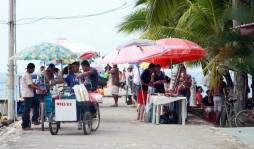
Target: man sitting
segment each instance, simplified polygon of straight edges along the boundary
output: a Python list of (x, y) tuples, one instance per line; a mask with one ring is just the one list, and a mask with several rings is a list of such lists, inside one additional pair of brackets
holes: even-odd
[(203, 98), (202, 103), (202, 108), (205, 108), (205, 110), (211, 120), (211, 114), (209, 113), (214, 112), (214, 106), (213, 97), (212, 95), (210, 101), (208, 97), (208, 96), (210, 92), (210, 90), (207, 90), (206, 93), (207, 95)]

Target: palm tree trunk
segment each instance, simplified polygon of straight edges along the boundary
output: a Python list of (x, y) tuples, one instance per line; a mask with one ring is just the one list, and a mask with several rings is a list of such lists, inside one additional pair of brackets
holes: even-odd
[[(244, 105), (246, 97), (245, 82), (245, 77), (241, 71), (237, 71), (236, 73), (235, 71), (234, 78), (234, 99), (237, 99), (237, 102), (236, 102), (234, 107), (237, 112), (244, 109)], [(242, 23), (236, 20), (233, 20), (233, 27), (240, 25), (242, 25)], [(232, 4), (235, 6), (239, 4), (240, 2), (241, 4), (241, 0), (232, 0)], [(240, 43), (236, 43), (234, 44), (238, 44)]]

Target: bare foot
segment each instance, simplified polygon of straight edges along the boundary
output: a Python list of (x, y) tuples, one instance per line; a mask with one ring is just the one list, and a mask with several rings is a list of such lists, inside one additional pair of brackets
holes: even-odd
[(137, 117), (137, 121), (138, 120), (141, 118)]
[(138, 121), (143, 122), (143, 120), (141, 119)]

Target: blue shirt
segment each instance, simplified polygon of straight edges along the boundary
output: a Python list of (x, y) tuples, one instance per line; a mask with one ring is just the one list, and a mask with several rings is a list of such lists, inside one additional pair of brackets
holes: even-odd
[(70, 72), (70, 74), (65, 78), (65, 82), (69, 82), (71, 88), (76, 85), (79, 85), (81, 81), (81, 79), (78, 79), (76, 78), (78, 74), (82, 73), (81, 70), (80, 72), (75, 74), (74, 72)]

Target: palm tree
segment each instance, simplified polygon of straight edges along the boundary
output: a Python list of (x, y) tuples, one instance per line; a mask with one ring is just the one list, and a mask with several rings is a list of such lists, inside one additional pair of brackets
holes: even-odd
[[(232, 25), (232, 20), (238, 20), (239, 22), (248, 23), (254, 22), (253, 18), (253, 9), (251, 9), (238, 3), (234, 8), (231, 1), (221, 0), (211, 0), (207, 1), (203, 0), (191, 0), (193, 1), (185, 0), (147, 0), (145, 4), (144, 0), (138, 6), (136, 12), (126, 17), (123, 23), (118, 26), (120, 32), (130, 33), (139, 32), (141, 33), (140, 38), (156, 39), (172, 37), (190, 40), (198, 44), (206, 49), (208, 54), (205, 58), (199, 61), (189, 62), (188, 61), (187, 66), (196, 66), (201, 65), (205, 72), (210, 71), (216, 72), (215, 71), (217, 67), (214, 62), (220, 57), (224, 54), (228, 55), (224, 62), (228, 63), (227, 67), (220, 65), (217, 66), (222, 67), (226, 70), (231, 70), (238, 71), (239, 66), (251, 64), (249, 60), (252, 58), (245, 58), (248, 62), (242, 63), (238, 61), (229, 62), (228, 60), (233, 58), (233, 52), (229, 55), (229, 51), (240, 52), (235, 50), (237, 47), (232, 44), (237, 41), (241, 41), (241, 37), (239, 33), (237, 35), (233, 30), (229, 30)], [(232, 84), (232, 80), (230, 78), (227, 82)], [(253, 66), (245, 66), (249, 69)], [(231, 38), (231, 34), (236, 36)], [(238, 57), (242, 59), (246, 57)], [(238, 48), (243, 48), (241, 45)], [(253, 54), (248, 56), (253, 57)], [(246, 70), (244, 72), (248, 73)]]

